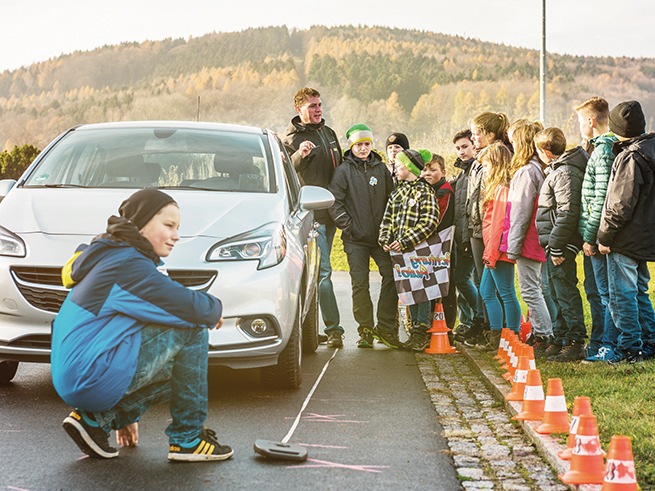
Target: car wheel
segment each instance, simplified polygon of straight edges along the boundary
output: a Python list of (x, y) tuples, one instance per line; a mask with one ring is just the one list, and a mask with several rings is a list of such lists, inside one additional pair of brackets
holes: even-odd
[(265, 386), (286, 389), (296, 389), (301, 385), (302, 379), (302, 346), (301, 313), (300, 306), (298, 306), (296, 319), (288, 343), (279, 356), (277, 365), (262, 368), (261, 376), (262, 382)]
[(17, 371), (18, 366), (18, 362), (12, 361), (5, 361), (0, 363), (0, 384), (6, 384), (10, 382), (14, 377)]
[(319, 342), (318, 331), (319, 327), (318, 304), (318, 289), (317, 287), (309, 300), (309, 308), (305, 318), (302, 324), (302, 352), (308, 354), (313, 353), (317, 350)]

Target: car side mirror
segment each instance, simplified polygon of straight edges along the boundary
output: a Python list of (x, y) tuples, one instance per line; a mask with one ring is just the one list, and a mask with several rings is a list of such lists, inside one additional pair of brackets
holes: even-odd
[(14, 186), (16, 184), (16, 180), (12, 179), (2, 179), (4, 180), (0, 180), (0, 202), (5, 197)]
[(300, 205), (303, 210), (315, 210), (326, 209), (332, 206), (335, 200), (335, 199), (332, 193), (326, 189), (321, 187), (308, 185), (301, 187), (299, 198)]

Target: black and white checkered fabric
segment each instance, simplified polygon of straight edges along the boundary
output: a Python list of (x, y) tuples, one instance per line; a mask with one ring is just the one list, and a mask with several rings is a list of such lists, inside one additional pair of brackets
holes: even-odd
[(454, 230), (454, 226), (433, 235), (425, 241), (417, 245), (414, 249), (401, 253), (390, 251), (395, 283), (401, 305), (411, 305), (448, 296), (449, 282), (450, 259)]

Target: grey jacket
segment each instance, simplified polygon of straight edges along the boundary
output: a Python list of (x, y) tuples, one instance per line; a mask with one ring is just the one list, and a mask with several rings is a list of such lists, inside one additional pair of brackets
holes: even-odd
[(467, 211), (467, 203), (469, 175), (474, 159), (463, 161), (459, 158), (455, 161), (454, 166), (463, 170), (450, 182), (454, 192), (454, 216), (453, 223), (455, 226), (455, 239), (458, 244), (462, 244), (470, 240), (470, 235)]

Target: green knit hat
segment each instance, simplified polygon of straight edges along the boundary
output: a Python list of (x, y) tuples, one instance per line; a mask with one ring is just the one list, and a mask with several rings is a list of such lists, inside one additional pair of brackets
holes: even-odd
[(433, 153), (430, 151), (426, 149), (418, 149), (418, 152), (421, 156), (424, 162), (424, 164), (427, 164), (431, 162), (433, 158)]
[(349, 143), (350, 149), (355, 144), (362, 141), (373, 141), (373, 134), (370, 128), (364, 124), (360, 123), (352, 126), (348, 129), (346, 133), (346, 137)]
[(423, 169), (425, 164), (424, 157), (417, 151), (412, 149), (408, 149), (400, 152), (396, 155), (396, 161), (401, 163), (405, 167), (413, 174), (418, 177)]

